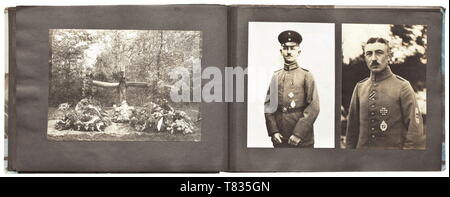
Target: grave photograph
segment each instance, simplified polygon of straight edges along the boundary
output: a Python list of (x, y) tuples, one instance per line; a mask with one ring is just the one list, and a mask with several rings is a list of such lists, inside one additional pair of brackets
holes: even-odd
[(201, 31), (139, 30), (101, 30), (79, 29), (49, 29), (50, 63), (49, 88), (48, 119), (47, 138), (52, 141), (201, 141), (201, 123), (200, 104), (192, 102), (188, 103), (172, 102), (170, 96), (170, 90), (175, 80), (170, 77), (171, 71), (181, 68), (191, 71), (195, 65), (200, 67), (201, 61)]

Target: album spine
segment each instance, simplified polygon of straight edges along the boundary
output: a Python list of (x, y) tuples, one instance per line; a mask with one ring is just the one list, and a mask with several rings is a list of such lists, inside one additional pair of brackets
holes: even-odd
[[(228, 66), (233, 68), (237, 66), (236, 64), (237, 34), (237, 12), (238, 6), (228, 6), (228, 36), (227, 40), (229, 41), (227, 46), (228, 50)], [(228, 105), (228, 146), (227, 157), (228, 159), (226, 171), (232, 172), (237, 170), (236, 169), (235, 155), (234, 153), (236, 145), (236, 141), (234, 139), (235, 134), (234, 134), (236, 126), (236, 122), (234, 120), (234, 114), (236, 105), (233, 104), (236, 102), (229, 102)], [(234, 88), (230, 91), (232, 92), (236, 85), (233, 80), (233, 85), (228, 87)]]

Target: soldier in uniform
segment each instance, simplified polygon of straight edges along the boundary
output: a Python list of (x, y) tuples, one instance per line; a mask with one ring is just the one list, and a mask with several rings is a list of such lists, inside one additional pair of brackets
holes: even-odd
[(314, 148), (314, 138), (313, 125), (319, 113), (319, 101), (318, 94), (313, 76), (309, 71), (300, 67), (296, 59), (300, 53), (299, 46), (302, 41), (302, 36), (297, 32), (288, 30), (279, 34), (278, 39), (281, 45), (280, 51), (284, 61), (284, 68), (276, 71), (272, 77), (271, 86), (269, 89), (265, 104), (265, 115), (267, 131), (275, 148), (282, 147)]
[(366, 63), (370, 71), (369, 77), (357, 83), (354, 89), (349, 109), (346, 136), (346, 147), (349, 149), (373, 148), (392, 149), (412, 149), (416, 147), (418, 136), (423, 135), (423, 123), (412, 87), (408, 81), (399, 76), (393, 74), (388, 64), (390, 56), (390, 50), (388, 40), (381, 38), (370, 38), (365, 44), (363, 51)]

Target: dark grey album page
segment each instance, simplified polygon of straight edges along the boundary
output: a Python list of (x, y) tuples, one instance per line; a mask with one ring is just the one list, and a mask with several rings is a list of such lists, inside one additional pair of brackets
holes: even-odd
[[(229, 165), (231, 171), (436, 171), (441, 169), (441, 161), (444, 123), (442, 47), (443, 10), (438, 8), (352, 8), (285, 6), (235, 6), (230, 8), (229, 16), (230, 30), (229, 41), (230, 65), (249, 70), (245, 82), (245, 102), (234, 102), (230, 108), (230, 152)], [(271, 97), (271, 90), (275, 90), (275, 96)], [(377, 56), (371, 56), (375, 50)], [(273, 105), (272, 100), (279, 100)], [(276, 85), (270, 88), (275, 80)]]

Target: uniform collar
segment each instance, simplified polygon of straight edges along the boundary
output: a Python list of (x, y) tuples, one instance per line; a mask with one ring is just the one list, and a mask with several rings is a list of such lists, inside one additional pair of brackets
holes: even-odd
[(295, 62), (289, 64), (285, 63), (284, 66), (284, 70), (288, 71), (296, 69), (299, 67), (297, 63)]
[(390, 68), (390, 66), (387, 66), (382, 72), (378, 73), (375, 73), (377, 74), (371, 72), (370, 75), (370, 80), (373, 81), (381, 81), (390, 77), (394, 75), (393, 74)]

